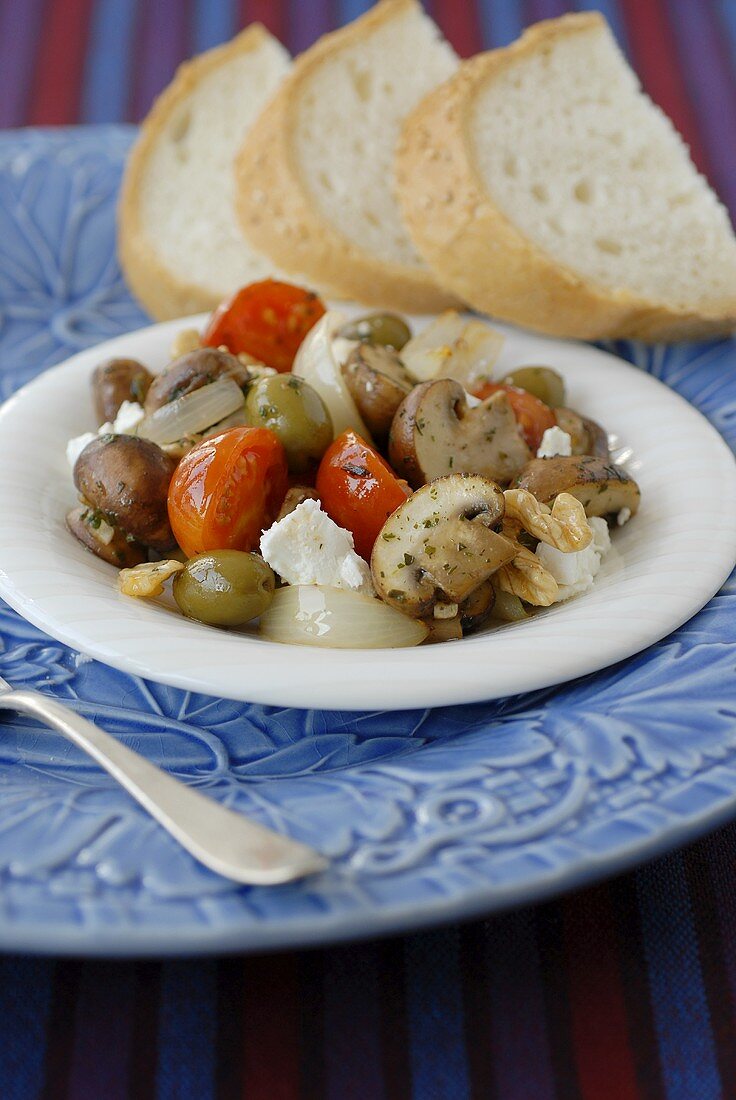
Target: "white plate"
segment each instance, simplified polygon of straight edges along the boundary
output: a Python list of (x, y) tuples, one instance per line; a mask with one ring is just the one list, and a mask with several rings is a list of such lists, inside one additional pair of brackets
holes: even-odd
[(679, 626), (703, 606), (729, 575), (736, 553), (736, 468), (730, 451), (709, 423), (676, 394), (642, 371), (590, 346), (550, 340), (508, 329), (501, 370), (532, 362), (556, 367), (566, 379), (569, 405), (596, 419), (631, 449), (627, 466), (642, 488), (642, 506), (634, 521), (614, 533), (614, 548), (591, 592), (528, 620), (452, 643), (407, 650), (324, 650), (284, 646), (245, 634), (224, 633), (189, 621), (165, 607), (130, 599), (118, 594), (112, 569), (84, 550), (65, 530), (64, 515), (76, 500), (64, 452), (68, 438), (94, 428), (88, 378), (99, 361), (110, 356), (135, 357), (157, 371), (167, 363), (174, 333), (203, 321), (198, 317), (153, 326), (80, 353), (27, 385), (0, 409), (0, 595), (31, 622), (62, 642), (124, 671), (193, 691), (265, 704), (332, 709), (400, 709), (478, 701), (538, 689), (598, 670), (645, 648)]

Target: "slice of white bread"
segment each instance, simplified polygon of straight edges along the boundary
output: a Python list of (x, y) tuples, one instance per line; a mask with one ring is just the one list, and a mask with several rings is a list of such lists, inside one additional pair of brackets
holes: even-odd
[(401, 221), (394, 194), (394, 152), (404, 118), (429, 90), (457, 69), (456, 55), (416, 0), (383, 0), (354, 22), (326, 36), (296, 60), (289, 77), (247, 135), (237, 162), (237, 206), (242, 228), (250, 243), (286, 272), (298, 272), (337, 296), (408, 311), (433, 311), (453, 303), (455, 297), (441, 290), (416, 252)]
[(483, 54), (462, 65), (456, 76), (426, 97), (407, 120), (397, 154), (398, 193), (405, 222), (418, 249), (442, 283), (478, 310), (543, 332), (581, 338), (629, 337), (650, 340), (679, 340), (729, 332), (736, 323), (736, 244), (727, 213), (692, 164), (686, 147), (668, 119), (642, 92), (602, 16), (581, 13), (537, 24), (508, 48)]
[(182, 65), (147, 117), (127, 163), (119, 208), (119, 255), (130, 288), (151, 316), (160, 320), (211, 309), (240, 286), (274, 273), (272, 263), (252, 249), (242, 236), (235, 217), (233, 159), (249, 126), (283, 79), (291, 64), (287, 51), (260, 25), (254, 24), (222, 47), (217, 47)]

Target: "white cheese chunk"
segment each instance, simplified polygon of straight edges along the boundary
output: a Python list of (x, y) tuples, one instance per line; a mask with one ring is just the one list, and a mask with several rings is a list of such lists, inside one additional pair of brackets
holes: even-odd
[(630, 519), (632, 514), (630, 509), (628, 507), (624, 507), (618, 512), (617, 517), (617, 525), (620, 527), (626, 524)]
[(88, 444), (98, 438), (97, 433), (88, 432), (76, 437), (70, 439), (66, 446), (66, 456), (69, 467), (73, 470), (77, 460), (82, 452)]
[(138, 402), (128, 401), (124, 401), (120, 407), (112, 427), (115, 434), (134, 434), (137, 427), (144, 418), (145, 415), (142, 407)]
[(593, 585), (594, 579), (600, 569), (602, 558), (610, 547), (610, 537), (607, 522), (599, 517), (592, 517), (588, 521), (593, 532), (593, 538), (589, 546), (578, 552), (564, 553), (544, 543), (540, 543), (535, 552), (544, 567), (558, 580), (559, 590), (555, 602), (560, 602), (588, 590)]
[(260, 542), (260, 550), (264, 559), (283, 580), (292, 585), (318, 584), (355, 591), (367, 595), (374, 595), (369, 566), (354, 550), (352, 534), (338, 526), (321, 508), (320, 503), (313, 499), (306, 499), (294, 510), (263, 533)]
[(549, 458), (559, 456), (570, 456), (572, 453), (572, 441), (570, 435), (557, 426), (554, 426), (544, 431), (540, 445), (537, 451), (536, 458)]

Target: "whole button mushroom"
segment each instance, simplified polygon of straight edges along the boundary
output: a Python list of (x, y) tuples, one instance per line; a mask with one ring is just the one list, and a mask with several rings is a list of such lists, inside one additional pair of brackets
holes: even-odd
[(571, 437), (571, 450), (573, 455), (591, 455), (609, 461), (608, 437), (606, 432), (596, 421), (582, 416), (573, 410), (565, 407), (556, 407), (554, 411), (557, 425)]
[(505, 484), (531, 459), (531, 452), (520, 433), (516, 418), (505, 393), (501, 390), (473, 407), (468, 404), (466, 390), (456, 381), (445, 378), (417, 385), (403, 401), (394, 418), (389, 437), (389, 458), (397, 473), (415, 487), (447, 474), (457, 472), (478, 474)]
[(638, 511), (641, 495), (638, 485), (623, 468), (601, 458), (589, 455), (574, 455), (531, 460), (519, 474), (514, 483), (514, 487), (529, 490), (541, 503), (550, 504), (561, 492), (569, 493), (582, 503), (587, 516), (603, 517), (627, 509), (632, 516)]
[(98, 365), (92, 375), (91, 384), (95, 414), (100, 425), (114, 421), (123, 402), (136, 402), (142, 405), (154, 376), (138, 361), (125, 358), (113, 358)]
[(241, 388), (251, 380), (251, 372), (234, 356), (227, 352), (212, 348), (199, 348), (176, 359), (160, 374), (154, 379), (146, 396), (145, 411), (149, 415), (161, 407), (222, 377), (232, 378)]
[(82, 504), (73, 509), (67, 514), (66, 523), (68, 530), (89, 550), (103, 560), (119, 568), (131, 568), (144, 562), (148, 554), (142, 545), (116, 527), (112, 527), (98, 511)]
[(169, 484), (176, 466), (175, 461), (152, 442), (141, 438), (124, 435), (104, 435), (87, 445), (77, 460), (73, 474), (76, 487), (89, 505), (103, 515), (107, 521), (146, 547), (163, 553), (176, 545), (168, 518), (167, 501)]
[(415, 385), (393, 348), (362, 343), (353, 349), (342, 368), (343, 377), (363, 419), (376, 441), (384, 441), (388, 435), (395, 414), (404, 399)]
[(371, 559), (371, 570), (376, 591), (385, 602), (411, 616), (421, 618), (444, 612), (449, 605), (461, 605), (499, 568), (515, 556), (516, 548), (510, 540), (492, 529), (502, 521), (505, 509), (503, 493), (499, 486), (484, 477), (459, 474), (440, 478), (420, 488), (388, 518), (375, 544)]

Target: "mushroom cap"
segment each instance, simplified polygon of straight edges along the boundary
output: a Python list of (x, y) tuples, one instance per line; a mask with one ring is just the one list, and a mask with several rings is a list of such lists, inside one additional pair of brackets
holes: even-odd
[(564, 407), (559, 407), (554, 409), (557, 425), (571, 436), (571, 447), (573, 455), (592, 455), (609, 461), (608, 435), (597, 421), (582, 416), (574, 410)]
[(147, 557), (146, 551), (139, 543), (132, 541), (118, 528), (114, 528), (110, 541), (105, 542), (95, 536), (95, 516), (90, 508), (80, 505), (71, 510), (66, 517), (67, 528), (87, 549), (103, 560), (119, 568), (126, 567), (133, 567), (145, 561)]
[(422, 618), (430, 615), (436, 603), (462, 603), (499, 567), (512, 559), (515, 553), (514, 543), (492, 529), (502, 521), (505, 509), (503, 491), (491, 480), (477, 475), (453, 474), (436, 480), (420, 488), (390, 515), (375, 543), (371, 559), (371, 568), (376, 591), (386, 602), (409, 615)]
[(639, 508), (641, 493), (636, 481), (620, 466), (595, 456), (581, 456), (574, 455), (530, 460), (514, 481), (514, 487), (528, 490), (542, 503), (550, 504), (561, 492), (569, 493), (582, 503), (588, 516), (604, 516), (628, 508), (633, 516)]
[(142, 438), (125, 435), (104, 435), (88, 444), (77, 459), (73, 474), (76, 487), (90, 505), (113, 519), (120, 528), (146, 546), (161, 552), (169, 550), (176, 545), (168, 518), (167, 503), (169, 484), (177, 463), (151, 441)]
[(363, 342), (354, 348), (341, 369), (345, 383), (364, 421), (376, 439), (385, 439), (390, 429), (393, 418), (400, 404), (415, 384), (406, 371), (397, 352), (391, 347)]
[(145, 411), (149, 415), (157, 409), (222, 377), (229, 377), (242, 387), (251, 379), (251, 371), (229, 352), (207, 347), (189, 352), (172, 361), (165, 371), (155, 377), (148, 390), (145, 401)]
[(476, 474), (504, 484), (514, 477), (532, 455), (520, 432), (515, 415), (504, 391), (499, 391), (473, 407), (468, 404), (466, 392), (459, 382), (443, 378), (418, 385), (410, 392), (399, 407), (392, 423), (389, 439), (389, 453), (392, 466), (415, 487), (454, 472)]

